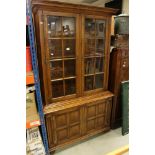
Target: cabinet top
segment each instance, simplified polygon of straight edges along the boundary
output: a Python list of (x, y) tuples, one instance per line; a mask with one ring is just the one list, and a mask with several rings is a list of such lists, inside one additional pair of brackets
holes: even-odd
[(118, 9), (107, 8), (101, 7), (92, 6), (88, 5), (74, 4), (63, 2), (54, 1), (48, 0), (32, 0), (32, 8), (34, 13), (37, 12), (38, 9), (50, 11), (66, 12), (66, 11), (79, 14), (79, 13), (86, 14), (100, 14), (113, 15), (117, 13), (118, 11)]
[(112, 93), (109, 91), (104, 91), (104, 92), (96, 94), (95, 94), (88, 96), (79, 97), (74, 99), (67, 100), (55, 103), (52, 104), (45, 107), (44, 110), (44, 114), (47, 114), (61, 110), (67, 109), (70, 108), (79, 106), (89, 103), (96, 102), (101, 100), (102, 102), (105, 98), (106, 99), (110, 98), (114, 96), (113, 93)]

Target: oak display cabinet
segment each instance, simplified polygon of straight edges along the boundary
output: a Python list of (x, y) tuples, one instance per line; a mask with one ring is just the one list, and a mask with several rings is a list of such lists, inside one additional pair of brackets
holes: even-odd
[(90, 6), (48, 1), (32, 0), (32, 6), (35, 26), (38, 60), (41, 86), (44, 105), (44, 111), (46, 119), (46, 123), (48, 136), (49, 150), (52, 151), (72, 143), (96, 134), (102, 132), (108, 131), (110, 128), (112, 101), (113, 94), (108, 89), (108, 78), (109, 62), (110, 40), (111, 16), (117, 12), (117, 10), (99, 7)]

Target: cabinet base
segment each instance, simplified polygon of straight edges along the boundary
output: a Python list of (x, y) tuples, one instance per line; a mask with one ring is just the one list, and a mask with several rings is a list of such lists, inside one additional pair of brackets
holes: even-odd
[(50, 152), (64, 147), (68, 145), (85, 139), (96, 134), (110, 130), (111, 109), (112, 107), (112, 98), (113, 94), (109, 92), (104, 93), (91, 96), (87, 96), (82, 98), (78, 98), (73, 100), (68, 100), (67, 103), (62, 102), (51, 107), (48, 107), (47, 112), (45, 116), (46, 120), (46, 124), (48, 137), (49, 147)]

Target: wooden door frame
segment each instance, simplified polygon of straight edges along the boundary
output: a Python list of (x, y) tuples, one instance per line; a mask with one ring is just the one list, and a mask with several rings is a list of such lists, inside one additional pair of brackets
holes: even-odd
[[(79, 27), (80, 19), (79, 14), (69, 13), (59, 12), (43, 11), (44, 21), (44, 28), (46, 35), (46, 37), (44, 34), (45, 50), (46, 51), (44, 56), (45, 58), (46, 64), (43, 65), (47, 67), (43, 68), (47, 71), (46, 76), (47, 74), (47, 82), (46, 80), (47, 87), (45, 87), (49, 89), (45, 90), (46, 91), (48, 92), (48, 103), (46, 104), (50, 104), (51, 102), (55, 102), (64, 100), (73, 98), (81, 96), (80, 95), (80, 84), (78, 83), (81, 83), (80, 74), (80, 68), (79, 70), (80, 63), (80, 59), (79, 53), (81, 52), (78, 52), (80, 45), (80, 40), (79, 36), (80, 32), (79, 31)], [(76, 63), (76, 94), (69, 95), (65, 96), (63, 96), (56, 98), (52, 98), (51, 82), (50, 75), (50, 66), (48, 62), (50, 60), (48, 50), (48, 46), (47, 23), (47, 16), (49, 15), (53, 16), (70, 17), (75, 17), (76, 19), (76, 37), (75, 35), (76, 45), (75, 49), (76, 57), (75, 55)], [(62, 39), (63, 41), (63, 36)], [(63, 51), (63, 46), (62, 49)]]
[[(87, 15), (83, 14), (82, 17), (82, 27), (80, 28), (82, 28), (81, 32), (82, 30), (82, 35), (81, 39), (82, 44), (81, 47), (82, 45), (81, 57), (82, 61), (80, 62), (82, 62), (81, 73), (81, 82), (82, 80), (81, 87), (81, 93), (82, 97), (84, 95), (88, 95), (94, 93), (96, 93), (107, 90), (108, 88), (108, 83), (109, 67), (110, 50), (110, 35), (111, 25), (111, 21), (109, 16), (105, 16), (91, 15)], [(105, 30), (105, 45), (104, 50), (105, 48), (105, 54), (103, 58), (104, 64), (103, 62), (104, 68), (104, 75), (103, 88), (96, 89), (88, 91), (84, 91), (84, 60), (85, 44), (85, 18), (100, 19), (105, 20), (106, 25)]]

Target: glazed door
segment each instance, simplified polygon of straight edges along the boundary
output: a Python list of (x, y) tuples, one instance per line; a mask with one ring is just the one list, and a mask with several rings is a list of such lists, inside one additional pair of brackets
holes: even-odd
[(45, 56), (46, 64), (47, 70), (46, 68), (47, 73), (48, 93), (48, 100), (53, 102), (54, 101), (58, 101), (71, 98), (76, 97), (79, 95), (79, 89), (77, 84), (79, 77), (78, 64), (79, 66), (78, 58), (78, 54), (79, 52), (77, 47), (79, 46), (78, 43), (79, 39), (78, 38), (79, 33), (78, 32), (78, 27), (79, 21), (78, 15), (74, 14), (62, 13), (58, 13), (44, 12), (45, 23), (44, 27), (46, 27), (44, 31), (46, 52)]
[(83, 35), (82, 39), (83, 39), (82, 43), (83, 43), (82, 53), (83, 71), (82, 70), (83, 84), (83, 88), (82, 92), (85, 94), (88, 94), (105, 90), (107, 89), (106, 86), (106, 80), (107, 72), (106, 67), (107, 69), (106, 62), (108, 57), (107, 56), (107, 38), (108, 40), (107, 31), (108, 31), (107, 27), (108, 27), (107, 23), (107, 18), (100, 17), (94, 16), (84, 16), (82, 20), (83, 20)]

